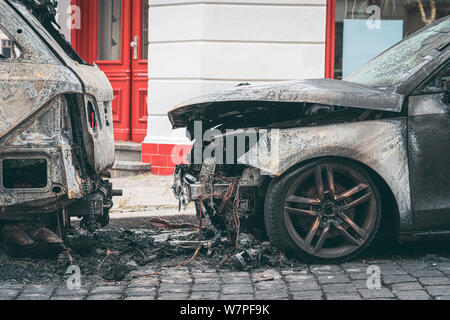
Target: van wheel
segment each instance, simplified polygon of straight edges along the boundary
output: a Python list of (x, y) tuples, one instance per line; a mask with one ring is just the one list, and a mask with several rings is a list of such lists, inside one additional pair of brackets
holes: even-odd
[(272, 181), (267, 193), (265, 201), (265, 224), (268, 235), (274, 245), (286, 252), (293, 253), (307, 262), (320, 263), (337, 263), (349, 260), (359, 254), (368, 247), (376, 235), (380, 225), (381, 215), (381, 203), (379, 193), (375, 184), (365, 170), (360, 166), (350, 161), (330, 159), (323, 159), (294, 170)]

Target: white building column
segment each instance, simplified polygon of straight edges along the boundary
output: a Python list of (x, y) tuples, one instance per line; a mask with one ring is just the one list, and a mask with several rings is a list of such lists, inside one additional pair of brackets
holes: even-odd
[(170, 160), (170, 153), (174, 145), (190, 145), (183, 130), (172, 130), (166, 113), (174, 106), (190, 98), (234, 86), (247, 81), (253, 84), (276, 81), (325, 77), (326, 0), (219, 0), (212, 2), (204, 0), (150, 0), (149, 55), (149, 111), (148, 133), (143, 145), (143, 159), (152, 163), (155, 174), (171, 174), (174, 165)]
[(71, 40), (71, 30), (73, 22), (74, 17), (72, 17), (71, 2), (71, 0), (59, 0), (58, 2), (57, 13), (57, 21), (61, 28), (61, 32), (66, 38), (70, 43)]

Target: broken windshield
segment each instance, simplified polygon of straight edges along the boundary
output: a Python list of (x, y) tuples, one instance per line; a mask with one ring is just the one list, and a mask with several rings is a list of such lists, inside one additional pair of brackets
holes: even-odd
[(372, 87), (388, 87), (397, 85), (407, 80), (440, 52), (437, 50), (450, 43), (450, 17), (447, 17), (439, 22), (414, 34), (400, 42), (363, 66), (343, 80), (361, 84)]

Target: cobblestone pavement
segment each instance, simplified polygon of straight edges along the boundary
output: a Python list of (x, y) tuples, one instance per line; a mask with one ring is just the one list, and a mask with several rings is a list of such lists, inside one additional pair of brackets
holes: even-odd
[(350, 300), (373, 299), (427, 300), (431, 299), (444, 300), (450, 299), (450, 262), (386, 261), (370, 261), (381, 269), (382, 281), (380, 289), (368, 289), (367, 284), (367, 263), (347, 263), (340, 265), (311, 265), (291, 270), (281, 270), (271, 269), (248, 272), (218, 272), (198, 266), (175, 268), (146, 268), (132, 273), (132, 279), (125, 282), (109, 283), (104, 282), (91, 285), (82, 285), (81, 290), (70, 290), (65, 286), (21, 285), (4, 283), (0, 283), (0, 300), (160, 300), (285, 300)]
[[(240, 272), (216, 271), (200, 261), (196, 261), (188, 267), (176, 268), (157, 265), (141, 268), (131, 274), (124, 282), (103, 282), (96, 280), (81, 280), (82, 286), (80, 290), (69, 290), (66, 284), (54, 285), (8, 283), (0, 281), (0, 300), (180, 300), (184, 299), (199, 300), (288, 300), (320, 300), (405, 299), (424, 300), (432, 299), (443, 300), (450, 299), (450, 251), (444, 248), (450, 247), (450, 242), (439, 243), (435, 245), (425, 245), (425, 249), (417, 249), (421, 244), (414, 244), (407, 249), (394, 250), (395, 252), (386, 254), (384, 246), (364, 256), (362, 262), (352, 262), (339, 265), (306, 265), (296, 264), (295, 268), (257, 270), (249, 272)], [(177, 206), (170, 190), (171, 177), (142, 176), (131, 179), (116, 179), (115, 186), (124, 189), (124, 197), (116, 199), (114, 210), (116, 216), (145, 213), (158, 215), (175, 214)], [(381, 289), (368, 289), (367, 282), (368, 277), (367, 270), (372, 265), (379, 266), (381, 273)], [(141, 225), (143, 222), (137, 219), (130, 223)], [(192, 207), (188, 213), (193, 214)]]

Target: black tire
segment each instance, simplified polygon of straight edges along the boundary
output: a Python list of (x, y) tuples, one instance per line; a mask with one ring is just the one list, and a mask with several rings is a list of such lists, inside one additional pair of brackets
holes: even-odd
[[(325, 158), (290, 171), (272, 181), (267, 191), (264, 214), (266, 230), (271, 242), (281, 250), (289, 254), (293, 254), (306, 262), (315, 263), (340, 263), (351, 259), (358, 255), (368, 247), (376, 236), (380, 225), (381, 215), (381, 201), (377, 187), (365, 169), (352, 161), (332, 158)], [(352, 183), (357, 183), (355, 187), (351, 188)], [(342, 198), (343, 194), (349, 197)]]

